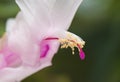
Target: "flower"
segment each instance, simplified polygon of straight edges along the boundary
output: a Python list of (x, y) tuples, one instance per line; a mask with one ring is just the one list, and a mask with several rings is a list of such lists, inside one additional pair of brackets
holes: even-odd
[(62, 48), (72, 47), (72, 52), (74, 55), (74, 47), (77, 47), (80, 53), (80, 58), (83, 59), (85, 58), (85, 55), (82, 49), (85, 43), (81, 38), (74, 34), (67, 31), (69, 27), (77, 9), (82, 1), (83, 0), (16, 0), (17, 3), (21, 10), (18, 14), (15, 19), (9, 19), (7, 23), (6, 33), (4, 35), (0, 40), (0, 82), (19, 82), (25, 78), (38, 71), (46, 67), (51, 65), (51, 62), (54, 55), (57, 51), (59, 46), (60, 43)]

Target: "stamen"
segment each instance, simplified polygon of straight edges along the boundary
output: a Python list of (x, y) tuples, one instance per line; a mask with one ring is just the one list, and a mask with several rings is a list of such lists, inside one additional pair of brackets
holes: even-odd
[(72, 34), (68, 33), (67, 37), (63, 39), (59, 39), (59, 40), (61, 44), (61, 48), (66, 48), (70, 47), (72, 50), (72, 54), (74, 54), (74, 48), (77, 47), (79, 51), (79, 53), (82, 49), (85, 43), (84, 41), (78, 41), (78, 38), (74, 37)]
[(70, 33), (67, 33), (67, 36), (64, 38), (60, 38), (52, 37), (44, 39), (46, 40), (58, 40), (61, 44), (61, 48), (66, 48), (70, 47), (72, 50), (72, 54), (75, 54), (74, 50), (76, 50), (73, 48), (77, 47), (79, 52), (80, 58), (83, 60), (85, 57), (85, 55), (82, 49), (85, 43), (85, 42), (78, 37), (77, 37), (74, 35)]

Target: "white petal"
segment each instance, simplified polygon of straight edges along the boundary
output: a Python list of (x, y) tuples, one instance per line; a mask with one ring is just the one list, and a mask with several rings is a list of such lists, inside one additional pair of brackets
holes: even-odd
[(33, 23), (36, 20), (38, 20), (38, 24), (39, 24), (43, 27), (40, 27), (41, 29), (48, 28), (52, 27), (59, 28), (67, 30), (69, 27), (74, 16), (77, 9), (82, 1), (83, 0), (16, 0), (16, 1), (24, 14), (25, 18), (31, 23), (30, 21), (31, 19)]
[(64, 29), (68, 29), (75, 14), (75, 13), (79, 6), (82, 1), (83, 0), (56, 0), (56, 2), (54, 4), (53, 8), (51, 9), (52, 13), (51, 14), (52, 16), (52, 20), (55, 26), (55, 27)]
[(35, 68), (37, 67), (23, 66), (22, 66), (18, 68), (6, 68), (0, 71), (0, 82), (19, 82), (25, 78), (29, 76), (42, 69), (46, 67), (51, 65), (51, 63), (49, 62), (44, 62), (44, 64), (41, 64), (40, 67)]
[(46, 5), (45, 5), (43, 0), (16, 0), (16, 1), (19, 6), (21, 10), (24, 15), (25, 18), (29, 24), (31, 24), (35, 23), (39, 25), (39, 29), (41, 27), (43, 29), (49, 26), (49, 28), (51, 24), (50, 23), (49, 16), (50, 18), (49, 13), (49, 11)]
[(22, 59), (23, 63), (24, 63), (28, 64), (33, 65), (35, 64), (37, 60), (35, 59), (38, 59), (39, 50), (38, 49), (39, 45), (38, 47), (35, 43), (34, 37), (32, 35), (33, 32), (32, 31), (28, 25), (27, 24), (25, 20), (24, 22), (24, 20), (21, 13), (20, 12), (15, 20), (12, 20), (14, 19), (8, 21), (7, 29), (8, 45), (10, 49), (11, 47), (11, 50), (18, 54), (19, 54)]

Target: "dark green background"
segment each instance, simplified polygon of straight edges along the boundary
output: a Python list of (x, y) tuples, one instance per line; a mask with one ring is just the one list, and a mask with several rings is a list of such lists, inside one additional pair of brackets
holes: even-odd
[[(46, 68), (22, 81), (25, 82), (120, 82), (120, 0), (84, 0), (77, 12), (75, 17), (69, 30), (70, 31), (80, 36), (86, 41), (86, 46), (85, 44), (84, 50), (86, 54), (86, 59), (83, 61), (80, 60), (77, 49), (75, 55), (71, 55), (71, 50), (70, 48), (66, 49), (60, 49), (53, 59), (53, 66)], [(15, 17), (19, 9), (16, 4), (14, 0), (0, 0), (0, 36), (1, 34), (1, 37), (5, 30), (5, 23), (8, 18)]]

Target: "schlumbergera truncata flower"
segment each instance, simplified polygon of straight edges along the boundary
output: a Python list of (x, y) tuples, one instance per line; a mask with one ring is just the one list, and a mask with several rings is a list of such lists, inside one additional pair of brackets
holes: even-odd
[(0, 40), (0, 82), (19, 82), (25, 78), (38, 71), (46, 67), (51, 65), (51, 62), (54, 55), (57, 51), (60, 44), (61, 44), (61, 48), (65, 48), (70, 47), (72, 48), (72, 52), (74, 55), (74, 47), (77, 47), (80, 53), (80, 57), (82, 60), (86, 57), (82, 49), (85, 43), (81, 38), (76, 35), (72, 33), (67, 31), (75, 14), (75, 13), (79, 6), (82, 1), (83, 0), (16, 0), (16, 2), (20, 8), (21, 10), (18, 14), (15, 19), (9, 19), (7, 23), (6, 31), (2, 38)]

